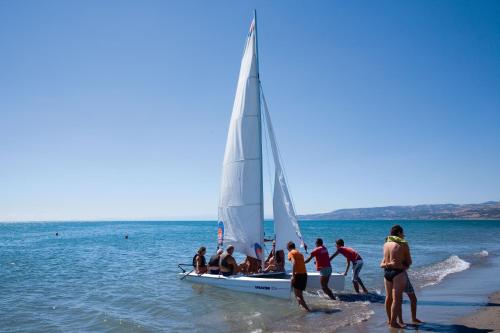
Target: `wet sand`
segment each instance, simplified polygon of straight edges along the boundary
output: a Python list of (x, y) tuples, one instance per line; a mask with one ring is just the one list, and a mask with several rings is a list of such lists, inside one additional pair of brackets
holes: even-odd
[(500, 290), (489, 296), (489, 302), (479, 309), (480, 310), (472, 314), (457, 320), (457, 323), (475, 330), (485, 332), (500, 332)]
[[(475, 333), (500, 332), (500, 285), (498, 281), (500, 274), (500, 256), (491, 256), (486, 264), (455, 274), (452, 274), (436, 285), (417, 290), (418, 304), (418, 318), (425, 322), (421, 326), (410, 325), (404, 330), (391, 329), (387, 327), (385, 311), (383, 304), (383, 297), (377, 302), (370, 302), (374, 313), (368, 320), (356, 325), (341, 328), (337, 332), (358, 333), (364, 332), (377, 333), (415, 331), (421, 332), (456, 333), (470, 332)], [(403, 316), (405, 320), (409, 321), (410, 310), (408, 301), (405, 295), (403, 306)]]

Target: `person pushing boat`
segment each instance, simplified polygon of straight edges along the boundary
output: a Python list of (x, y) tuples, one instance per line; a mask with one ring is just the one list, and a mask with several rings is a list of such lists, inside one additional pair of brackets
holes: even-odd
[(347, 275), (347, 273), (352, 262), (352, 274), (353, 274), (352, 278), (353, 286), (356, 292), (359, 293), (359, 285), (363, 289), (364, 293), (368, 293), (368, 292), (359, 276), (360, 271), (363, 265), (363, 261), (361, 257), (358, 252), (353, 249), (349, 247), (345, 247), (343, 239), (338, 239), (336, 242), (336, 247), (337, 249), (335, 253), (330, 257), (330, 261), (334, 259), (338, 254), (342, 254), (346, 259), (347, 263), (345, 271), (343, 276)]
[(292, 264), (292, 275), (291, 284), (294, 290), (294, 293), (299, 305), (303, 307), (306, 311), (310, 311), (303, 297), (303, 292), (307, 285), (307, 272), (305, 264), (303, 255), (299, 251), (295, 249), (295, 244), (291, 241), (287, 243), (288, 255), (288, 260), (290, 260)]
[(323, 245), (323, 241), (320, 237), (316, 241), (316, 248), (312, 251), (310, 255), (305, 261), (306, 265), (314, 256), (316, 264), (316, 268), (320, 273), (320, 283), (323, 291), (332, 299), (336, 299), (332, 291), (328, 286), (328, 284), (332, 270), (330, 262), (329, 255), (327, 248)]

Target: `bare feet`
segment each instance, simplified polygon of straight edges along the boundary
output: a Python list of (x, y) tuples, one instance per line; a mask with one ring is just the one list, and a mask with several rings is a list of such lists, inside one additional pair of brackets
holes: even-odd
[(423, 323), (424, 322), (418, 319), (419, 318), (414, 318), (413, 320), (412, 318), (412, 323), (418, 325)]
[(392, 328), (395, 328), (402, 329), (406, 327), (406, 325), (401, 325), (398, 323), (396, 322), (394, 322), (390, 324), (391, 329)]

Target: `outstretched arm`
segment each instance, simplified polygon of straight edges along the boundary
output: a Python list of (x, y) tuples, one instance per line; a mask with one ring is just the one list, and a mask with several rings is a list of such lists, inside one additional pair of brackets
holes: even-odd
[(313, 257), (312, 253), (310, 256), (309, 254), (309, 257), (305, 260), (305, 264), (309, 263)]
[(347, 263), (346, 268), (344, 275), (347, 275), (348, 269), (349, 271), (350, 264), (350, 260), (346, 258)]
[(329, 260), (330, 258), (330, 261), (334, 259), (339, 253), (339, 251), (337, 251), (331, 256), (330, 256)]

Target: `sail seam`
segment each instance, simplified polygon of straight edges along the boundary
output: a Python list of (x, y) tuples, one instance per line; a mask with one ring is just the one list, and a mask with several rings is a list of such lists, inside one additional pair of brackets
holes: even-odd
[(261, 204), (259, 203), (252, 203), (252, 204), (236, 205), (226, 205), (222, 207), (218, 207), (221, 208), (223, 208), (221, 209), (228, 207), (228, 208), (230, 207), (231, 208), (238, 207), (255, 206), (261, 206)]

